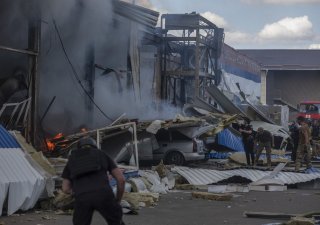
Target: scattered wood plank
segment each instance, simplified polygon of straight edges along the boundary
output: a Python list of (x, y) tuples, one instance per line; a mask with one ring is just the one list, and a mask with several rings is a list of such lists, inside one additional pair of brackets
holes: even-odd
[(320, 212), (309, 212), (301, 214), (280, 213), (266, 212), (244, 212), (244, 215), (250, 218), (257, 218), (274, 219), (288, 219), (288, 220), (292, 218), (293, 217), (299, 217), (310, 218), (315, 215), (320, 215)]
[(244, 214), (246, 217), (253, 218), (273, 219), (283, 219), (288, 220), (299, 215), (295, 214), (291, 214), (281, 213), (263, 212), (244, 212)]
[(206, 200), (223, 201), (230, 201), (232, 199), (233, 195), (231, 194), (218, 194), (203, 192), (193, 192), (192, 195), (192, 197), (197, 198), (205, 199)]

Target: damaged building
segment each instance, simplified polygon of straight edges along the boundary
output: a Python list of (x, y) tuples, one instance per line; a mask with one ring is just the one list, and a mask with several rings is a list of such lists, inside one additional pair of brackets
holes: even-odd
[[(183, 185), (200, 185), (217, 184), (241, 177), (249, 184), (269, 177), (276, 178), (276, 187), (283, 191), (288, 185), (319, 180), (319, 173), (306, 175), (301, 173), (292, 180), (293, 171), (280, 171), (292, 162), (282, 147), (290, 137), (287, 129), (289, 108), (304, 97), (316, 98), (318, 92), (310, 92), (309, 87), (319, 71), (318, 52), (296, 51), (296, 58), (285, 51), (271, 51), (237, 50), (224, 43), (224, 29), (195, 12), (180, 14), (163, 14), (147, 8), (119, 0), (71, 0), (41, 1), (5, 0), (0, 3), (0, 67), (0, 151), (2, 164), (6, 164), (6, 170), (0, 170), (1, 177), (5, 178), (0, 185), (1, 196), (8, 196), (8, 203), (0, 196), (0, 214), (4, 206), (9, 214), (34, 207), (44, 191), (49, 197), (53, 195), (53, 186), (61, 186), (61, 170), (66, 163), (68, 154), (75, 148), (80, 138), (90, 136), (96, 138), (98, 145), (121, 165), (129, 185), (129, 191), (151, 191), (145, 204), (153, 204), (159, 193), (166, 193), (175, 187), (175, 180), (183, 179)], [(272, 160), (274, 166), (284, 162), (272, 172), (265, 170), (265, 155), (260, 162), (261, 168), (243, 168), (246, 164), (241, 134), (232, 126), (245, 118), (251, 120), (254, 132), (262, 126), (278, 139)], [(161, 177), (161, 171), (139, 171), (139, 163), (144, 160), (161, 161), (170, 166), (158, 164), (166, 173)], [(212, 154), (221, 161), (213, 161), (215, 170), (181, 167), (196, 160), (208, 161)], [(11, 175), (14, 169), (26, 173), (25, 178), (32, 180), (26, 192), (20, 193), (18, 201), (11, 192), (22, 190), (24, 178)], [(256, 189), (267, 189), (271, 183), (254, 184)], [(298, 84), (308, 80), (299, 93), (289, 88), (299, 89)], [(11, 165), (20, 163), (24, 166), (17, 169)], [(305, 58), (298, 66), (298, 58)], [(145, 184), (140, 177), (148, 180)], [(274, 55), (272, 59), (266, 53)], [(300, 76), (300, 72), (309, 76)], [(284, 54), (278, 58), (279, 52)], [(110, 179), (113, 186), (115, 181)]]

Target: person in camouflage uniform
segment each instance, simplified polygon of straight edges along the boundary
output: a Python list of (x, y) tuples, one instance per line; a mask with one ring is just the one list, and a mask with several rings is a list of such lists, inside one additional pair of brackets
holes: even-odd
[(266, 150), (267, 164), (267, 165), (270, 169), (271, 165), (271, 149), (274, 145), (274, 141), (273, 136), (269, 131), (265, 130), (261, 127), (259, 127), (255, 138), (256, 144), (257, 142), (256, 154), (254, 162), (254, 166), (256, 166), (258, 162), (259, 158), (261, 154), (264, 149)]
[(300, 126), (299, 129), (299, 140), (298, 145), (296, 158), (295, 165), (295, 170), (298, 171), (300, 170), (302, 160), (305, 159), (307, 169), (308, 169), (312, 167), (311, 160), (311, 150), (310, 145), (311, 135), (308, 123), (307, 122), (304, 118), (300, 116), (300, 117), (297, 118), (297, 121)]

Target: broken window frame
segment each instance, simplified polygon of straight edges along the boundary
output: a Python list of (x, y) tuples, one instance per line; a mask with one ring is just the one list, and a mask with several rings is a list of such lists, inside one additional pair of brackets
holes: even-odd
[[(9, 119), (3, 126), (8, 129), (17, 129), (19, 125), (19, 124), (23, 127), (21, 128), (25, 128), (27, 124), (26, 123), (30, 110), (31, 101), (31, 97), (29, 98), (24, 100), (24, 101), (16, 103), (4, 103), (0, 111), (0, 120), (2, 123), (3, 113), (7, 110), (8, 110), (13, 107), (14, 107)], [(21, 123), (19, 123), (20, 121), (22, 122)], [(17, 118), (14, 117), (17, 116)], [(22, 119), (22, 121), (21, 121), (21, 117)]]

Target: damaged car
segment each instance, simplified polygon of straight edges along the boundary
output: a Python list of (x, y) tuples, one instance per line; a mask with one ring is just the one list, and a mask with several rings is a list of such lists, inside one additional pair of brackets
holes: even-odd
[[(144, 131), (138, 133), (138, 154), (139, 162), (143, 164), (156, 163), (160, 162), (162, 159), (165, 164), (184, 165), (188, 162), (195, 161), (204, 160), (207, 150), (200, 136), (214, 128), (211, 124), (203, 127), (164, 128), (159, 129), (155, 134)], [(130, 164), (134, 156), (134, 145), (133, 141), (129, 141), (121, 147), (113, 157), (116, 162)], [(119, 141), (113, 139), (112, 141), (119, 144)], [(107, 144), (110, 148), (110, 139)], [(124, 137), (121, 137), (123, 144)], [(127, 134), (127, 140), (130, 138)], [(114, 147), (113, 151), (115, 151)]]

